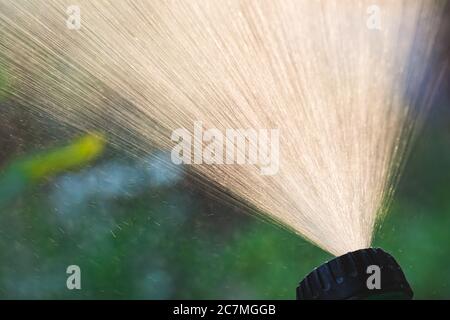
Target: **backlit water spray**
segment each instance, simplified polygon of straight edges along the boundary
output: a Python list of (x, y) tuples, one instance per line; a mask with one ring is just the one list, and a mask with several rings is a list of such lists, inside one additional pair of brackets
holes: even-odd
[[(426, 78), (445, 1), (331, 1), (290, 0), (274, 1), (190, 1), (0, 0), (0, 67), (6, 69), (10, 80), (9, 95), (32, 111), (70, 124), (82, 130), (101, 129), (119, 146), (132, 152), (146, 151), (153, 146), (171, 151), (182, 140), (182, 149), (189, 153), (191, 172), (205, 188), (222, 198), (246, 206), (249, 210), (288, 228), (335, 255), (370, 247), (374, 228), (386, 211), (406, 153), (421, 117), (426, 111), (439, 78)], [(234, 160), (225, 161), (226, 149), (241, 134), (248, 145), (236, 150)], [(241, 154), (252, 161), (236, 161)], [(225, 133), (240, 129), (235, 137)], [(201, 125), (200, 135), (194, 131)], [(274, 170), (262, 171), (271, 165)]]

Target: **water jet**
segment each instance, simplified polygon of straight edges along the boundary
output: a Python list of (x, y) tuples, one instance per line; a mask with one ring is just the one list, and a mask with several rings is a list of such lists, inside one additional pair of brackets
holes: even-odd
[[(445, 3), (441, 1), (361, 1), (295, 1), (269, 2), (230, 0), (226, 4), (216, 1), (144, 2), (108, 1), (104, 7), (93, 0), (80, 1), (82, 28), (76, 31), (65, 26), (68, 0), (14, 2), (0, 0), (0, 67), (8, 71), (16, 84), (9, 94), (19, 103), (26, 101), (30, 112), (45, 115), (81, 130), (98, 127), (122, 149), (143, 151), (152, 149), (173, 150), (178, 130), (188, 137), (185, 155), (194, 155), (194, 160), (174, 161), (168, 164), (193, 164), (189, 174), (207, 192), (215, 188), (219, 197), (242, 206), (290, 230), (338, 257), (313, 271), (299, 286), (299, 299), (356, 299), (393, 295), (407, 298), (413, 295), (400, 268), (392, 257), (380, 249), (370, 249), (373, 232), (388, 210), (405, 159), (427, 113), (440, 76), (429, 79), (428, 69), (431, 64)], [(222, 132), (241, 128), (255, 131), (280, 128), (280, 137), (264, 147), (268, 150), (279, 149), (280, 163), (273, 174), (263, 175), (257, 161), (238, 161), (236, 166), (217, 156), (232, 139)], [(195, 123), (201, 123), (212, 139), (195, 138)], [(370, 289), (366, 282), (379, 271), (381, 282)], [(380, 24), (371, 24), (375, 7), (381, 16)], [(204, 150), (212, 151), (204, 162)], [(194, 140), (189, 132), (194, 125)], [(243, 143), (242, 155), (248, 146)]]

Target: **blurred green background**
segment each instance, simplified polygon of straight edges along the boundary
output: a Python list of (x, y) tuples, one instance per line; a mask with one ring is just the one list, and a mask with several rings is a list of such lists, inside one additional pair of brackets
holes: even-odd
[[(131, 158), (126, 153), (108, 146), (102, 136), (95, 134), (79, 136), (68, 127), (40, 116), (32, 116), (5, 95), (0, 95), (0, 298), (41, 299), (111, 298), (116, 299), (294, 299), (297, 282), (316, 266), (331, 256), (284, 229), (260, 221), (236, 208), (210, 199), (185, 175), (162, 166), (153, 156), (168, 157), (159, 150), (141, 158)], [(417, 298), (450, 298), (450, 274), (446, 272), (450, 263), (450, 122), (448, 84), (438, 97), (429, 119), (408, 162), (390, 213), (376, 234), (374, 245), (383, 247), (398, 259), (411, 283)], [(69, 291), (66, 287), (66, 267), (75, 264), (82, 269), (82, 290)], [(0, 76), (0, 86), (6, 86), (5, 76)]]

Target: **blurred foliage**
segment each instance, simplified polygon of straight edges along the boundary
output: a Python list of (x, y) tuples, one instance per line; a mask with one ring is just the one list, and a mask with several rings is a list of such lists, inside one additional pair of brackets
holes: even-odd
[[(0, 214), (0, 296), (4, 298), (162, 299), (173, 298), (186, 299), (224, 298), (271, 299), (294, 299), (296, 283), (313, 268), (331, 256), (284, 229), (260, 221), (232, 207), (210, 199), (193, 185), (183, 174), (164, 167), (156, 160), (165, 154), (152, 155), (145, 159), (131, 159), (118, 151), (110, 152), (93, 166), (62, 174), (42, 184), (38, 188), (26, 189), (13, 206)], [(395, 255), (405, 270), (418, 298), (450, 298), (450, 278), (446, 273), (446, 266), (450, 261), (450, 196), (450, 147), (450, 139), (439, 130), (429, 129), (414, 153), (401, 184), (392, 210), (378, 232), (374, 245), (382, 247)], [(82, 291), (70, 291), (66, 289), (66, 267), (72, 264), (80, 265), (82, 272)], [(69, 148), (56, 151), (50, 159), (59, 158), (58, 154)]]
[[(88, 135), (74, 140), (66, 146), (35, 153), (36, 141), (49, 141), (58, 136), (48, 123), (41, 140), (33, 140), (42, 126), (26, 127), (32, 131), (33, 139), (18, 136), (27, 129), (19, 126), (10, 138), (26, 143), (18, 149), (27, 151), (28, 156), (20, 157), (4, 168), (0, 184), (0, 298), (117, 299), (230, 299), (235, 298), (258, 299), (294, 299), (297, 282), (315, 267), (330, 258), (328, 254), (288, 231), (260, 221), (233, 207), (210, 198), (182, 173), (163, 166), (159, 159), (167, 155), (156, 152), (146, 158), (136, 159), (119, 150), (104, 149), (104, 139), (98, 135)], [(376, 234), (374, 245), (383, 247), (394, 255), (403, 267), (418, 298), (450, 298), (450, 276), (446, 271), (450, 262), (450, 118), (447, 98), (435, 113), (413, 152), (400, 185), (391, 211)], [(66, 289), (66, 267), (73, 264), (80, 265), (82, 272), (82, 291)], [(14, 143), (10, 143), (2, 153), (16, 157)], [(12, 121), (3, 114), (0, 120), (13, 127)]]
[(83, 167), (99, 156), (104, 148), (104, 140), (102, 136), (98, 134), (87, 134), (74, 140), (71, 144), (64, 147), (60, 147), (50, 151), (42, 152), (14, 162), (0, 174), (0, 208), (6, 205), (23, 191), (30, 185), (41, 181), (68, 170)]

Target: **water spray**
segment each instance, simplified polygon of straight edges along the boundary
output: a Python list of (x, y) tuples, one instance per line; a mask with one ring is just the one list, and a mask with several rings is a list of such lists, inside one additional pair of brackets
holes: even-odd
[(297, 288), (297, 300), (345, 300), (376, 299), (388, 299), (409, 300), (413, 298), (413, 293), (400, 266), (397, 262), (390, 254), (379, 248), (369, 248), (350, 252), (335, 258), (327, 262), (316, 268), (303, 279)]
[[(338, 257), (317, 268), (300, 283), (297, 293), (299, 299), (356, 299), (386, 297), (412, 298), (412, 292), (396, 260), (381, 249), (359, 249), (369, 247), (377, 221), (381, 221), (388, 209), (406, 157), (428, 110), (441, 76), (430, 77), (428, 73), (434, 54), (445, 3), (437, 0), (385, 1), (293, 1), (269, 2), (234, 0), (226, 1), (144, 1), (136, 3), (125, 1), (105, 1), (104, 6), (93, 0), (81, 0), (78, 7), (67, 0), (39, 1), (20, 1), (0, 0), (0, 66), (15, 83), (7, 93), (18, 103), (25, 104), (30, 112), (57, 120), (80, 130), (99, 129), (119, 148), (143, 151), (161, 149), (173, 154), (183, 147), (181, 155), (194, 154), (194, 160), (173, 161), (167, 165), (189, 164), (193, 167), (188, 172), (205, 192), (217, 189), (221, 199), (229, 201), (228, 194), (244, 208), (250, 207), (269, 220), (289, 229)], [(278, 139), (250, 139), (243, 134), (239, 138), (254, 142), (237, 146), (237, 136), (225, 134), (241, 128), (252, 133), (276, 130)], [(268, 166), (256, 154), (268, 154), (268, 150), (275, 150), (277, 169), (274, 175), (261, 175), (261, 168)], [(82, 16), (78, 31), (65, 23), (73, 20), (73, 6)], [(201, 123), (210, 138), (196, 139), (195, 123)], [(226, 145), (234, 147), (230, 161), (222, 156)], [(371, 23), (378, 18), (369, 12), (381, 13), (379, 23)], [(203, 162), (206, 149), (212, 156)]]
[[(182, 154), (203, 155), (205, 149), (215, 156), (204, 162), (200, 156), (191, 162), (192, 172), (204, 178), (201, 187), (207, 191), (214, 185), (225, 194), (229, 190), (242, 206), (250, 205), (267, 218), (290, 229), (336, 256), (370, 246), (376, 221), (387, 211), (406, 156), (422, 118), (429, 110), (435, 79), (425, 80), (443, 9), (442, 1), (378, 1), (383, 14), (381, 31), (367, 26), (367, 8), (374, 3), (363, 1), (285, 1), (281, 4), (234, 0), (225, 5), (217, 1), (173, 2), (159, 1), (141, 2), (137, 5), (122, 1), (108, 1), (108, 5), (100, 6), (93, 0), (83, 0), (81, 6), (82, 26), (78, 31), (66, 27), (66, 13), (71, 2), (64, 0), (15, 2), (0, 0), (0, 66), (16, 82), (8, 94), (20, 103), (26, 101), (30, 112), (41, 114), (82, 130), (101, 129), (114, 144), (125, 150), (150, 150), (156, 147), (171, 152), (178, 150), (177, 132), (195, 138), (195, 123), (201, 122), (211, 139), (206, 147), (200, 139), (192, 139), (193, 150), (182, 150)], [(223, 134), (238, 129), (259, 133), (277, 130), (279, 137), (261, 145), (259, 139), (238, 148), (235, 138)], [(255, 154), (266, 154), (276, 149), (276, 155), (268, 157), (278, 164), (274, 175), (260, 174), (268, 164)], [(230, 161), (223, 159), (224, 145), (234, 146)], [(192, 142), (183, 138), (183, 146)], [(253, 151), (256, 141), (260, 151)]]

